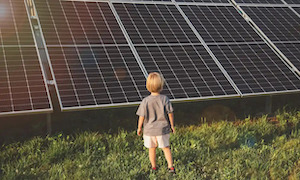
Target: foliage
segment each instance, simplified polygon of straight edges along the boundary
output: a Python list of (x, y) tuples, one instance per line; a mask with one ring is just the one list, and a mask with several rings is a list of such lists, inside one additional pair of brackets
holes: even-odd
[(0, 179), (262, 179), (300, 179), (300, 111), (290, 112), (283, 110), (278, 112), (275, 118), (271, 119), (266, 116), (256, 119), (248, 118), (242, 121), (230, 122), (224, 121), (212, 124), (204, 123), (198, 126), (177, 127), (177, 133), (171, 136), (171, 147), (177, 172), (176, 176), (171, 176), (167, 171), (167, 164), (161, 150), (157, 150), (157, 161), (159, 168), (157, 173), (151, 173), (147, 150), (143, 146), (142, 138), (136, 135), (136, 132), (128, 132), (121, 130), (116, 134), (100, 134), (96, 132), (87, 132), (71, 136), (60, 134), (43, 138), (37, 137), (22, 143), (15, 143), (1, 146), (0, 155)]

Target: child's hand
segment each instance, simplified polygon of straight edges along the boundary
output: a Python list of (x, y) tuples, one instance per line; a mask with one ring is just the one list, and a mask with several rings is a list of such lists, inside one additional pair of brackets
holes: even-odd
[(137, 130), (137, 135), (140, 136), (141, 136), (142, 132), (142, 129), (140, 128), (138, 129)]
[(172, 133), (175, 134), (176, 130), (175, 132), (175, 127), (173, 126), (171, 126)]

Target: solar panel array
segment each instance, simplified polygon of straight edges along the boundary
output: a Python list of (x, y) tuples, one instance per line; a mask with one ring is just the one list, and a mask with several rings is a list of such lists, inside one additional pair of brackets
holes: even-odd
[[(166, 3), (144, 2), (122, 3), (114, 1), (111, 8), (107, 2), (81, 2), (40, 0), (35, 3), (44, 34), (62, 105), (62, 109), (124, 104), (138, 102), (149, 93), (145, 90), (143, 68), (148, 73), (154, 71), (162, 73), (167, 81), (166, 86), (163, 92), (172, 99), (183, 100), (237, 95), (236, 86), (243, 95), (299, 90), (299, 79), (263, 40), (228, 1), (192, 1), (198, 4), (190, 5)], [(224, 73), (224, 69), (228, 73), (229, 77)], [(127, 55), (124, 59), (124, 50)], [(182, 11), (188, 19), (183, 16)], [(125, 40), (127, 34), (129, 39)], [(123, 77), (121, 82), (119, 76)], [(189, 20), (193, 26), (189, 25)], [(120, 63), (115, 65), (115, 61)]]
[(48, 89), (46, 88), (38, 56), (25, 6), (24, 1), (12, 0), (0, 1), (0, 79), (0, 115), (25, 113), (30, 112), (51, 111), (52, 109), (49, 98)]
[[(229, 0), (114, 0), (107, 2), (83, 1), (43, 0), (34, 0), (34, 8), (37, 13), (37, 18), (42, 34), (55, 86), (62, 110), (116, 106), (137, 104), (150, 93), (145, 89), (145, 82), (147, 74), (154, 71), (159, 72), (166, 78), (166, 85), (162, 93), (177, 101), (277, 93), (300, 91), (300, 78), (268, 42), (259, 33), (260, 29), (298, 69), (300, 64), (299, 55), (300, 42), (299, 35), (299, 8), (295, 4), (299, 1), (287, 0), (235, 0), (259, 28), (255, 29), (240, 13)], [(12, 27), (6, 29), (1, 26), (0, 33), (0, 62), (4, 59), (0, 71), (6, 72), (0, 76), (6, 78), (3, 92), (9, 92), (10, 96), (6, 103), (10, 102), (8, 111), (15, 111), (15, 107), (10, 103), (16, 100), (18, 96), (12, 96), (14, 82), (10, 73), (15, 73), (14, 69), (8, 71), (7, 67), (14, 67), (14, 62), (24, 69), (22, 75), (17, 77), (25, 78), (27, 84), (17, 84), (27, 88), (30, 103), (26, 102), (31, 108), (22, 108), (27, 110), (40, 109), (50, 109), (47, 91), (42, 74), (32, 32), (24, 4), (17, 4), (15, 0), (8, 1), (16, 7), (22, 7), (20, 11), (15, 9), (10, 9), (10, 13), (21, 17), (5, 18), (5, 24)], [(3, 13), (6, 8), (1, 4), (0, 20)], [(11, 37), (5, 34), (15, 32)], [(39, 101), (32, 94), (38, 94)], [(35, 68), (33, 75), (28, 73)]]

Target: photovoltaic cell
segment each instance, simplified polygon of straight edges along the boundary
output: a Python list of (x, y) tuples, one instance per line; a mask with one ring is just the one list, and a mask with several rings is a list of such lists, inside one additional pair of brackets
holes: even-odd
[(175, 43), (199, 43), (199, 41), (180, 13), (174, 5), (154, 4), (125, 4), (115, 3), (114, 6), (131, 39), (134, 44), (142, 44)]
[(235, 7), (227, 6), (187, 6), (183, 5), (179, 7), (181, 7), (189, 19), (202, 37), (206, 43), (213, 42), (217, 43), (220, 42), (257, 42), (263, 40), (259, 36), (253, 29), (234, 8)]
[(24, 2), (15, 0), (8, 0), (6, 1), (1, 1), (0, 6), (0, 63), (0, 114), (26, 113), (40, 111), (49, 111), (53, 108), (50, 105), (49, 98), (39, 61), (35, 45)]
[(298, 90), (300, 87), (300, 80), (282, 61), (266, 44), (260, 44), (248, 45), (213, 45), (209, 46), (220, 62), (243, 94), (263, 93), (274, 92), (286, 91), (291, 90)]
[(263, 4), (282, 4), (284, 3), (280, 0), (235, 0), (236, 3), (248, 3)]
[(64, 108), (82, 106), (95, 106), (139, 101), (148, 94), (148, 93), (145, 87), (145, 78), (140, 69), (129, 47), (125, 46), (112, 46), (108, 47), (49, 47), (48, 49), (58, 87), (61, 100)]
[(232, 95), (237, 94), (233, 88), (203, 46), (184, 45), (184, 46), (176, 45), (178, 46), (137, 46), (136, 48), (148, 72), (158, 72), (162, 73), (167, 83), (163, 93), (167, 95), (172, 99), (185, 98), (214, 97), (212, 96)]
[(61, 1), (56, 0), (39, 0), (35, 2), (47, 45), (55, 45), (59, 44), (64, 45), (77, 44), (90, 44), (94, 45), (101, 44), (127, 44), (126, 40), (110, 8), (108, 3), (94, 2)]
[(291, 61), (298, 70), (300, 70), (300, 43), (275, 43), (275, 44), (284, 55)]
[(247, 14), (268, 37), (273, 41), (300, 41), (300, 18), (290, 9), (286, 7), (247, 7), (243, 6), (242, 8)]

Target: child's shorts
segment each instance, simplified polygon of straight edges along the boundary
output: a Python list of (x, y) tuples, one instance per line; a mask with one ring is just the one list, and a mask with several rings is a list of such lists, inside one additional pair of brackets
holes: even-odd
[(151, 136), (143, 135), (144, 141), (144, 146), (147, 148), (152, 148), (156, 147), (163, 148), (167, 147), (171, 144), (169, 142), (170, 134), (164, 134), (166, 135), (155, 136)]

